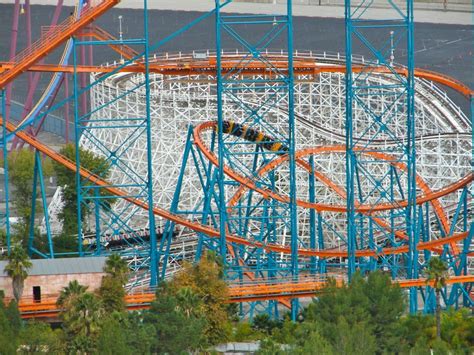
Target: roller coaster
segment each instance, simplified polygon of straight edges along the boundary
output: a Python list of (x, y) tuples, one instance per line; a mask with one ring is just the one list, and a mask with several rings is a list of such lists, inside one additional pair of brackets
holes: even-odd
[[(331, 274), (342, 283), (357, 271), (365, 273), (380, 269), (390, 273), (394, 281), (410, 290), (410, 311), (417, 311), (420, 300), (428, 313), (434, 306), (433, 290), (423, 277), (423, 269), (432, 255), (438, 255), (446, 261), (452, 274), (443, 294), (445, 306), (473, 306), (473, 220), (472, 121), (454, 107), (433, 83), (448, 87), (473, 102), (474, 91), (460, 81), (435, 72), (413, 68), (413, 2), (409, 0), (405, 9), (395, 9), (396, 19), (367, 19), (365, 13), (371, 5), (346, 3), (346, 56), (329, 57), (294, 51), (292, 40), (292, 4), (289, 0), (286, 15), (227, 15), (220, 11), (232, 1), (217, 2), (214, 9), (153, 46), (148, 39), (147, 4), (144, 0), (144, 38), (125, 40), (117, 38), (91, 23), (117, 4), (119, 0), (78, 1), (75, 12), (60, 25), (52, 25), (38, 41), (0, 66), (3, 108), (1, 117), (6, 188), (8, 192), (7, 145), (14, 149), (20, 140), (36, 151), (34, 194), (31, 200), (36, 200), (36, 181), (40, 181), (49, 254), (35, 249), (34, 231), (35, 203), (30, 231), (29, 253), (51, 258), (61, 256), (54, 251), (50, 211), (46, 204), (40, 158), (45, 155), (75, 173), (78, 196), (78, 254), (84, 257), (118, 252), (132, 264), (134, 279), (127, 301), (131, 309), (146, 308), (154, 297), (145, 291), (135, 295), (140, 286), (147, 288), (172, 275), (185, 260), (198, 260), (206, 250), (213, 250), (223, 258), (232, 302), (249, 303), (249, 316), (262, 311), (278, 317), (280, 306), (290, 307), (294, 319), (299, 310), (298, 298), (312, 296)], [(37, 140), (32, 124), (42, 122), (50, 112), (70, 104), (74, 109), (76, 145), (102, 156), (112, 168), (112, 176), (107, 180), (81, 166), (79, 154), (73, 162)], [(37, 104), (16, 126), (9, 121), (10, 85), (21, 73), (52, 72), (52, 81)], [(153, 54), (158, 48), (212, 15), (216, 20), (216, 50), (185, 55)], [(403, 46), (400, 36), (406, 36), (407, 63), (399, 65), (387, 60), (387, 47), (378, 51), (360, 31), (381, 26), (401, 31), (396, 44)], [(111, 47), (123, 60), (108, 65), (78, 64), (77, 54), (84, 46)], [(53, 316), (59, 311), (51, 300), (34, 305), (25, 300), (22, 304), (24, 317)], [(58, 104), (52, 104), (65, 75), (73, 75), (73, 95)], [(338, 102), (319, 84), (317, 97), (312, 95), (316, 82), (330, 79), (341, 83), (327, 87), (340, 89), (345, 102)], [(242, 24), (264, 30), (260, 41), (255, 43), (237, 33)], [(353, 35), (369, 48), (374, 58), (358, 58), (351, 53)], [(67, 42), (59, 65), (40, 63), (41, 58)], [(243, 49), (234, 53), (222, 50), (222, 33), (236, 41)], [(453, 171), (432, 165), (421, 152), (437, 153)], [(279, 52), (268, 50), (269, 44), (282, 35), (287, 46)], [(9, 208), (6, 194), (5, 227), (9, 235)], [(316, 120), (314, 107), (329, 110)], [(166, 180), (168, 187), (157, 189), (156, 180)], [(452, 155), (450, 141), (463, 151)], [(164, 161), (179, 154), (179, 161)], [(88, 74), (90, 82), (78, 84)], [(323, 117), (335, 124), (326, 126)], [(48, 101), (50, 107), (40, 113)], [(167, 148), (167, 155), (157, 154)], [(172, 165), (168, 172), (160, 169)]]

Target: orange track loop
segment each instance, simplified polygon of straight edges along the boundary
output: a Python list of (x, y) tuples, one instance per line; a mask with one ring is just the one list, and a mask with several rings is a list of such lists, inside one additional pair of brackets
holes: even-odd
[[(117, 4), (121, 0), (104, 0), (100, 4), (85, 11), (79, 19), (68, 18), (47, 35), (19, 54), (12, 63), (0, 63), (0, 89), (26, 71), (57, 72), (74, 72), (74, 66), (34, 65), (42, 58), (58, 47), (65, 41)], [(324, 285), (322, 281), (312, 282), (302, 281), (288, 284), (237, 286), (231, 287), (231, 302), (278, 299), (288, 304), (288, 298), (310, 296)], [(215, 58), (211, 58), (207, 61), (180, 61), (176, 63), (154, 63), (150, 65), (150, 71), (171, 75), (215, 74)], [(435, 192), (431, 191), (421, 178), (417, 178), (417, 183), (425, 194), (417, 199), (417, 203), (432, 202), (445, 230), (449, 227), (448, 221), (436, 199), (464, 187), (472, 181), (473, 177), (469, 175), (454, 184)], [(54, 297), (39, 303), (20, 302), (19, 306), (24, 318), (45, 317), (54, 317), (59, 314)], [(430, 71), (417, 69), (415, 75), (447, 86), (468, 97), (474, 95), (470, 88), (453, 78)], [(340, 65), (317, 65), (314, 61), (295, 59), (294, 68), (296, 74), (304, 74), (317, 75), (323, 72), (345, 72), (345, 67)], [(156, 208), (152, 211), (157, 215), (198, 232), (204, 233), (212, 237), (219, 237), (219, 231), (207, 226), (184, 219), (160, 208)], [(52, 159), (73, 171), (77, 171), (75, 163), (55, 152), (24, 132), (14, 132), (17, 136)], [(148, 209), (148, 205), (142, 201), (128, 197), (125, 191), (111, 186), (105, 181), (81, 167), (79, 171), (81, 176), (115, 194), (144, 209)], [(262, 248), (268, 251), (290, 253), (290, 249), (284, 246), (251, 242), (240, 237), (228, 234), (227, 242)], [(468, 236), (466, 231), (446, 238), (418, 244), (418, 250), (431, 250), (448, 243), (455, 243)], [(129, 309), (140, 309), (147, 308), (154, 298), (154, 294), (126, 295), (126, 302)], [(287, 198), (265, 190), (257, 189), (251, 180), (241, 177), (226, 167), (226, 173), (247, 187), (259, 192), (266, 196), (285, 202)], [(300, 249), (298, 254), (306, 256), (335, 257), (348, 255), (344, 250), (327, 250), (323, 251), (304, 249)], [(380, 253), (370, 250), (358, 250), (355, 256), (372, 256), (404, 253), (408, 251), (408, 246), (394, 248), (384, 248)], [(357, 211), (364, 213), (387, 210), (406, 206), (406, 201), (398, 201), (396, 205), (358, 206)], [(300, 201), (302, 206), (326, 211), (345, 212), (345, 207), (310, 203), (305, 201)], [(99, 28), (93, 27), (91, 32), (84, 32), (77, 35), (92, 36), (100, 40), (115, 40), (113, 36)], [(250, 75), (254, 74), (273, 75), (268, 69), (248, 64), (240, 73)], [(112, 72), (117, 67), (94, 67), (80, 66), (75, 69), (79, 72)], [(344, 191), (322, 174), (315, 174), (316, 177), (343, 197)], [(138, 55), (130, 47), (110, 46), (128, 59)], [(402, 163), (393, 163), (390, 156), (380, 153), (370, 153), (373, 157), (388, 161), (401, 170), (406, 169)], [(426, 283), (424, 279), (400, 281), (401, 287), (421, 286)], [(139, 62), (118, 70), (125, 72), (143, 72), (143, 67)], [(355, 66), (353, 72), (371, 71), (389, 74), (386, 68), (371, 68)], [(234, 61), (226, 60), (223, 64), (223, 71), (233, 70), (241, 64), (233, 57)], [(474, 282), (474, 276), (453, 277), (447, 282)], [(288, 65), (278, 56), (273, 56), (274, 66), (284, 70)], [(305, 165), (300, 156), (314, 153), (310, 149), (298, 152), (299, 163)], [(6, 122), (7, 129), (12, 133), (17, 128)], [(199, 137), (195, 137), (204, 153), (206, 149)], [(406, 69), (396, 69), (399, 74), (406, 74)], [(215, 164), (215, 158), (212, 153), (207, 157)], [(261, 173), (276, 167), (268, 165)], [(282, 163), (286, 158), (277, 159)], [(0, 124), (4, 120), (0, 116)]]
[[(155, 215), (162, 217), (199, 233), (203, 233), (211, 237), (217, 238), (221, 237), (219, 231), (209, 226), (194, 222), (173, 214), (164, 209), (156, 207), (152, 210)], [(19, 131), (14, 134), (39, 151), (72, 171), (76, 171), (76, 164), (63, 156), (55, 152), (25, 132)], [(88, 179), (95, 184), (102, 187), (111, 193), (126, 200), (131, 203), (141, 208), (148, 209), (149, 207), (145, 202), (128, 196), (127, 192), (118, 188), (109, 185), (106, 181), (86, 170), (80, 167), (79, 172), (82, 177)], [(254, 247), (261, 248), (268, 251), (290, 254), (291, 252), (290, 247), (274, 244), (266, 244), (259, 242), (254, 242), (228, 233), (226, 237), (228, 243), (234, 243)], [(434, 250), (441, 245), (460, 241), (467, 237), (468, 233), (464, 232), (445, 238), (422, 243), (418, 243), (417, 250)], [(346, 250), (324, 250), (298, 249), (299, 256), (318, 256), (324, 258), (344, 257), (348, 255)], [(356, 257), (365, 256), (374, 256), (396, 254), (404, 253), (408, 251), (408, 246), (392, 248), (384, 248), (379, 251), (367, 250), (360, 250), (356, 251)], [(458, 189), (463, 187), (473, 179), (465, 179), (458, 182)], [(15, 131), (15, 126), (7, 122), (5, 125), (7, 130), (11, 132)], [(0, 117), (0, 124), (3, 124), (3, 118)], [(442, 192), (441, 196), (446, 195)]]
[[(296, 152), (296, 160), (297, 164), (303, 167), (308, 173), (312, 170), (309, 164), (301, 158), (304, 156), (322, 153), (345, 153), (345, 146), (333, 146), (324, 148), (320, 147), (307, 149)], [(335, 191), (341, 198), (346, 199), (346, 194), (345, 190), (335, 183), (328, 177), (321, 172), (315, 171), (313, 173), (316, 178), (328, 187)], [(445, 235), (449, 235), (450, 225), (442, 206), (438, 200), (434, 198), (431, 203), (441, 223)], [(407, 170), (404, 163), (397, 162), (395, 158), (383, 153), (371, 152), (364, 152), (362, 153), (380, 160), (389, 162), (393, 166), (403, 171)], [(289, 159), (289, 155), (282, 155), (261, 168), (257, 173), (258, 176), (261, 176), (277, 167)], [(247, 189), (247, 186), (241, 184), (239, 188), (229, 202), (228, 212), (230, 213), (233, 206), (242, 198), (243, 194)], [(426, 195), (434, 193), (418, 174), (416, 177), (417, 184)], [(390, 231), (391, 228), (383, 219), (372, 216), (373, 220), (383, 228)], [(397, 238), (408, 240), (408, 236), (403, 231), (395, 231), (394, 234)], [(298, 201), (298, 203), (311, 205), (314, 209), (318, 210), (318, 204), (312, 203), (305, 201)], [(454, 242), (451, 245), (455, 256), (459, 254), (459, 248)], [(208, 159), (212, 153), (206, 149)], [(356, 204), (356, 210), (363, 206)], [(284, 197), (286, 202), (289, 201), (288, 197)], [(214, 162), (217, 162), (217, 158), (214, 156)], [(395, 201), (394, 206), (399, 206)], [(215, 122), (214, 128), (217, 126)], [(371, 212), (366, 213), (371, 215)]]
[[(319, 279), (304, 278), (297, 281), (268, 282), (260, 283), (242, 284), (230, 285), (229, 290), (229, 303), (234, 303), (258, 301), (273, 300), (285, 300), (293, 298), (312, 297), (326, 285), (326, 281)], [(22, 318), (57, 318), (60, 311), (56, 304), (57, 295), (51, 295), (46, 298), (43, 298), (41, 302), (35, 302), (31, 299), (22, 299), (19, 304), (19, 308)], [(148, 309), (155, 298), (155, 293), (144, 293), (140, 294), (132, 294), (125, 296), (125, 300), (128, 310)], [(416, 279), (400, 280), (393, 282), (399, 284), (401, 288), (416, 287), (422, 287), (428, 285), (432, 286), (433, 282), (427, 283), (425, 278)], [(447, 280), (446, 284), (465, 283), (469, 283), (474, 282), (474, 275), (466, 275), (462, 276), (454, 276)], [(344, 279), (336, 276), (336, 284), (340, 286), (344, 283)]]
[[(449, 194), (469, 184), (474, 179), (474, 174), (469, 174), (453, 184), (439, 190), (432, 192), (423, 180), (417, 176), (417, 181), (420, 187), (426, 192), (424, 195), (417, 197), (417, 204), (433, 201), (441, 197)], [(276, 193), (270, 190), (257, 187), (253, 180), (242, 176), (228, 167), (224, 166), (225, 173), (234, 180), (251, 189), (258, 192), (267, 198), (272, 198), (284, 203), (289, 203), (289, 198)], [(208, 121), (197, 126), (194, 130), (194, 137), (195, 143), (207, 158), (216, 166), (218, 166), (218, 160), (214, 153), (209, 150), (203, 141), (201, 135), (204, 131), (214, 129), (216, 123), (213, 121)], [(375, 205), (359, 205), (356, 209), (357, 212), (369, 214), (375, 212), (403, 208), (407, 206), (407, 201), (403, 200), (392, 203), (387, 203)], [(297, 204), (301, 207), (313, 209), (319, 211), (342, 212), (346, 212), (347, 209), (345, 205), (331, 205), (298, 200)], [(320, 147), (304, 149), (297, 152), (295, 158), (300, 159), (306, 155), (318, 153), (340, 153), (345, 152), (345, 146), (331, 146), (329, 147)], [(359, 150), (364, 154), (371, 156), (380, 160), (385, 161), (402, 170), (405, 170), (405, 165), (396, 161), (396, 159), (383, 153), (375, 152), (364, 152)], [(288, 155), (283, 155), (268, 164), (262, 171), (262, 173), (273, 169), (288, 159)], [(444, 214), (443, 211), (438, 209), (441, 218)], [(449, 227), (447, 220), (445, 220), (444, 227)]]

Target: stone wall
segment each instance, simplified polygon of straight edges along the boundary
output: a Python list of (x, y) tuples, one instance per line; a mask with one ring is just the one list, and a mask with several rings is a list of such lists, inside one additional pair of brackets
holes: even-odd
[[(48, 295), (57, 295), (70, 281), (77, 280), (81, 285), (88, 286), (88, 291), (93, 291), (99, 288), (102, 278), (106, 273), (91, 273), (87, 274), (69, 274), (47, 275), (41, 275), (29, 276), (25, 281), (23, 296), (25, 298), (33, 298), (33, 286), (40, 286), (42, 298), (46, 297)], [(4, 290), (6, 298), (12, 298), (13, 296), (12, 283), (10, 278), (6, 277), (0, 277), (0, 290)]]

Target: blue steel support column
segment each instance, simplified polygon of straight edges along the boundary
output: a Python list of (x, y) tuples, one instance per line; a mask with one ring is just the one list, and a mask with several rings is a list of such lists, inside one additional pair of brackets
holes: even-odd
[[(417, 246), (418, 242), (417, 217), (416, 194), (417, 190), (416, 179), (416, 156), (415, 139), (416, 135), (415, 130), (415, 108), (414, 97), (415, 93), (414, 70), (414, 32), (413, 9), (413, 0), (407, 0), (407, 54), (408, 58), (407, 69), (407, 141), (406, 150), (407, 148), (408, 191), (408, 205), (406, 209), (406, 225), (409, 242), (409, 271), (408, 273), (410, 278), (418, 278), (417, 266), (418, 260), (418, 255)], [(414, 314), (417, 310), (417, 290), (413, 286), (410, 290), (410, 312)]]
[[(35, 151), (35, 169), (37, 172), (39, 179), (41, 196), (42, 202), (42, 206), (44, 215), (46, 231), (48, 243), (49, 255), (50, 258), (54, 258), (54, 251), (51, 231), (49, 217), (48, 206), (46, 194), (46, 190), (44, 182), (44, 177), (41, 160), (40, 153), (39, 151)], [(32, 223), (34, 223), (34, 219), (32, 217)], [(36, 196), (34, 194), (34, 199)]]
[[(400, 260), (397, 256), (384, 259), (394, 278), (401, 277), (413, 278), (418, 276), (417, 269), (418, 256), (416, 247), (418, 242), (416, 196), (416, 165), (414, 109), (414, 63), (413, 0), (406, 0), (406, 10), (389, 1), (382, 18), (371, 18), (373, 2), (359, 1), (355, 4), (350, 0), (345, 0), (346, 47), (346, 167), (348, 276), (350, 280), (356, 270), (367, 268), (367, 259), (355, 257), (356, 250), (360, 248), (368, 236), (380, 235), (371, 242), (373, 250), (380, 248), (382, 239), (394, 246), (408, 244), (408, 253), (403, 256), (407, 263), (406, 273), (398, 274), (401, 269), (399, 264)], [(381, 203), (391, 205), (392, 209), (387, 212), (370, 211), (363, 216), (356, 208), (360, 205), (371, 207)], [(403, 66), (393, 63), (391, 56), (400, 46), (405, 54)], [(363, 62), (354, 67), (352, 66), (354, 51), (365, 53)], [(377, 160), (368, 157), (378, 142), (376, 152), (385, 154), (385, 158)], [(410, 296), (411, 310), (416, 309), (416, 289), (411, 289)], [(369, 229), (364, 228), (364, 224), (357, 224), (361, 217), (368, 221)], [(401, 207), (396, 201), (408, 199), (407, 207)], [(379, 98), (383, 104), (379, 106), (371, 103), (374, 98)], [(403, 233), (407, 240), (395, 238), (396, 232)], [(380, 222), (391, 228), (383, 228)], [(385, 72), (381, 78), (380, 71)]]
[[(471, 134), (472, 138), (471, 149), (472, 154), (471, 165), (471, 172), (474, 173), (474, 95), (470, 95), (470, 103), (471, 123)], [(471, 184), (471, 195), (473, 195), (474, 197), (474, 184)]]
[(79, 172), (80, 164), (80, 152), (79, 147), (80, 133), (79, 124), (80, 126), (79, 105), (78, 82), (77, 64), (78, 65), (77, 59), (77, 55), (76, 44), (77, 41), (75, 37), (72, 38), (73, 44), (73, 64), (74, 68), (73, 79), (73, 87), (74, 109), (74, 116), (75, 138), (75, 154), (76, 172), (75, 177), (77, 197), (77, 214), (78, 236), (78, 250), (79, 256), (83, 256), (82, 226), (82, 212), (81, 207), (82, 203), (81, 201), (82, 195), (80, 185), (81, 187), (81, 177)]
[(1, 90), (1, 115), (3, 124), (2, 125), (2, 137), (1, 146), (3, 154), (4, 183), (5, 199), (5, 212), (3, 216), (4, 220), (7, 248), (9, 254), (11, 245), (10, 225), (9, 196), (9, 182), (8, 159), (7, 136), (6, 123), (6, 95), (5, 90)]
[[(225, 15), (220, 12), (219, 1), (215, 0), (216, 24), (216, 41), (217, 123), (218, 163), (217, 174), (214, 185), (204, 192), (208, 207), (218, 207), (220, 235), (219, 245), (221, 256), (227, 256), (225, 231), (236, 233), (249, 240), (264, 243), (277, 243), (288, 240), (291, 253), (290, 259), (281, 258), (274, 253), (268, 253), (250, 244), (245, 247), (234, 248), (233, 265), (257, 278), (284, 277), (294, 280), (298, 278), (298, 248), (301, 247), (298, 233), (296, 195), (295, 130), (293, 80), (293, 45), (292, 2), (287, 2), (286, 13), (271, 15)], [(226, 207), (226, 193), (233, 194), (227, 186), (236, 184), (224, 175), (224, 165), (229, 166), (241, 175), (253, 180), (262, 187), (277, 192), (281, 185), (276, 183), (281, 178), (279, 170), (260, 176), (257, 169), (284, 154), (289, 154), (289, 172), (284, 171), (288, 184), (285, 193), (290, 196), (289, 201), (283, 202), (250, 192)], [(226, 40), (233, 41), (241, 49), (238, 59), (232, 67), (223, 67), (222, 39), (225, 35)], [(268, 50), (282, 36), (285, 42), (287, 54), (280, 53), (288, 65), (287, 69), (279, 67), (267, 56)], [(264, 307), (264, 312), (271, 314), (275, 308), (273, 303), (257, 302), (250, 307), (251, 311)], [(275, 124), (273, 108), (288, 104), (288, 113), (278, 115), (279, 123)], [(262, 74), (253, 75), (243, 72), (254, 65), (262, 67)], [(298, 300), (293, 300), (291, 317), (295, 320), (298, 309)], [(250, 38), (247, 31), (240, 31), (245, 26), (256, 28)], [(228, 267), (226, 277), (230, 278), (240, 275), (231, 272), (236, 269)], [(259, 132), (261, 138), (252, 137), (249, 132)], [(224, 122), (228, 131), (224, 133)]]
[(345, 86), (346, 93), (345, 100), (346, 113), (345, 120), (346, 148), (346, 190), (347, 198), (346, 202), (347, 210), (347, 242), (348, 264), (348, 278), (351, 279), (355, 271), (355, 252), (356, 228), (354, 185), (355, 171), (355, 158), (353, 152), (353, 133), (352, 126), (353, 114), (352, 110), (353, 106), (353, 100), (352, 87), (353, 83), (352, 74), (352, 28), (351, 5), (351, 0), (345, 0), (345, 7), (346, 61)]
[[(54, 249), (50, 225), (48, 207), (42, 167), (41, 159), (39, 151), (35, 150), (35, 159), (33, 175), (33, 183), (31, 201), (31, 210), (27, 251), (30, 258), (34, 253), (44, 258), (54, 258)], [(40, 186), (41, 197), (46, 229), (46, 234), (48, 242), (48, 246), (49, 254), (45, 254), (39, 251), (34, 247), (35, 229), (35, 223), (37, 203), (36, 204), (37, 195), (38, 181)]]
[(223, 123), (223, 100), (222, 73), (222, 68), (221, 64), (222, 60), (221, 33), (221, 21), (220, 0), (215, 0), (215, 13), (216, 19), (215, 23), (216, 41), (216, 70), (217, 92), (217, 111), (218, 133), (218, 178), (219, 200), (219, 220), (220, 242), (220, 255), (225, 261), (226, 253), (226, 216), (227, 214), (226, 207), (225, 188), (224, 183), (225, 179), (224, 168), (224, 156)]
[[(293, 59), (293, 28), (292, 5), (292, 0), (287, 0), (287, 30), (288, 52), (288, 72), (287, 76), (288, 84), (288, 125), (289, 135), (288, 139), (289, 143), (289, 157), (290, 179), (290, 214), (291, 236), (291, 261), (292, 275), (295, 282), (298, 278), (298, 234), (297, 211), (296, 171), (295, 150), (295, 127), (294, 104), (294, 82)], [(291, 313), (292, 319), (294, 322), (297, 316), (299, 300), (295, 297), (292, 301)]]
[[(314, 170), (315, 172), (314, 163), (314, 157), (312, 154), (309, 158), (310, 171), (309, 180), (309, 200), (312, 204), (316, 202), (315, 191), (315, 183)], [(310, 215), (310, 248), (314, 250), (317, 248), (316, 243), (316, 212), (313, 208), (309, 211)], [(317, 268), (317, 259), (314, 255), (310, 259), (310, 274), (316, 274)]]
[(35, 160), (33, 178), (32, 192), (31, 203), (31, 210), (29, 230), (28, 245), (27, 250), (29, 257), (32, 257), (33, 252), (34, 234), (34, 223), (36, 212), (36, 205), (37, 187), (38, 175), (36, 158)]
[(152, 286), (156, 286), (158, 281), (158, 275), (157, 242), (155, 222), (155, 216), (153, 212), (154, 205), (153, 202), (153, 169), (151, 149), (152, 145), (151, 138), (151, 119), (150, 96), (149, 73), (149, 44), (148, 21), (148, 11), (147, 0), (144, 0), (144, 37), (145, 41), (144, 46), (145, 81), (146, 103), (146, 130), (147, 152), (147, 165), (148, 174), (146, 183), (148, 192), (148, 200), (147, 202), (149, 206), (148, 213), (149, 219), (150, 241), (150, 264), (151, 262), (150, 271), (151, 278), (150, 285)]

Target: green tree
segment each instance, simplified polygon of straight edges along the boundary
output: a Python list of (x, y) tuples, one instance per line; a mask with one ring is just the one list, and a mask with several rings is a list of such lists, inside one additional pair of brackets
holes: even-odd
[(379, 351), (382, 349), (377, 349), (376, 339), (373, 333), (373, 328), (369, 326), (369, 322), (368, 321), (351, 324), (343, 317), (341, 317), (336, 324), (338, 331), (335, 338), (335, 342), (333, 344), (337, 354), (352, 354), (369, 355), (377, 353), (376, 349)]
[(21, 316), (19, 311), (17, 302), (13, 300), (11, 300), (5, 309), (5, 313), (13, 331), (16, 337), (17, 335), (18, 337), (21, 327), (22, 329), (22, 323)]
[(184, 288), (179, 289), (176, 295), (177, 301), (177, 306), (179, 310), (183, 312), (183, 313), (187, 318), (191, 318), (193, 316), (198, 317), (200, 313), (202, 304), (202, 300), (191, 288), (187, 287), (182, 287)]
[(474, 318), (471, 311), (465, 307), (457, 310), (450, 308), (441, 314), (441, 318), (442, 340), (446, 342), (451, 348), (451, 349), (461, 353), (472, 353), (474, 349)]
[(98, 337), (97, 341), (96, 350), (97, 354), (106, 355), (115, 355), (119, 354), (121, 355), (132, 354), (134, 353), (127, 343), (127, 335), (125, 330), (121, 322), (117, 319), (113, 317), (108, 317), (102, 324)]
[(20, 349), (22, 354), (37, 354), (41, 353), (56, 354), (63, 353), (63, 345), (61, 341), (61, 337), (58, 331), (53, 331), (48, 323), (32, 321), (26, 324), (21, 330), (19, 338), (19, 342), (21, 345)]
[(24, 282), (28, 275), (28, 270), (33, 266), (27, 254), (23, 248), (19, 246), (15, 246), (10, 250), (10, 254), (8, 256), (8, 262), (3, 271), (12, 279), (12, 283), (14, 298), (18, 302), (23, 294)]
[(120, 312), (125, 311), (125, 291), (124, 287), (128, 280), (128, 275), (130, 271), (126, 261), (117, 254), (111, 254), (107, 259), (104, 268), (106, 275), (102, 279), (101, 286), (98, 292), (104, 306), (106, 312), (111, 312), (116, 311)]
[(398, 321), (403, 314), (405, 307), (404, 297), (401, 289), (398, 284), (393, 284), (388, 276), (380, 272), (373, 272), (368, 275), (364, 288), (364, 292), (368, 299), (368, 312), (370, 315), (370, 323), (373, 324), (373, 333), (375, 337), (377, 345), (377, 349), (381, 352), (397, 351), (400, 341), (399, 337), (394, 336), (396, 326)]
[[(63, 224), (63, 234), (68, 235), (72, 235), (77, 234), (78, 230), (77, 219), (77, 198), (75, 173), (60, 164), (54, 163), (53, 167), (57, 177), (58, 185), (63, 187), (62, 195), (62, 199), (64, 203), (64, 207), (58, 216)], [(79, 153), (80, 157), (81, 166), (97, 176), (107, 179), (109, 175), (110, 165), (105, 158), (97, 156), (91, 151), (80, 149)], [(69, 144), (61, 149), (60, 153), (71, 161), (76, 162), (76, 156), (75, 145)], [(81, 217), (83, 223), (87, 216), (90, 211), (92, 202), (84, 200), (81, 206), (82, 212)], [(105, 199), (102, 203), (110, 206), (113, 200)], [(93, 184), (89, 182), (83, 182), (83, 186), (89, 186)], [(100, 195), (109, 195), (101, 189)]]
[(98, 294), (102, 302), (104, 309), (107, 313), (116, 312), (121, 312), (125, 311), (126, 307), (125, 300), (125, 290), (122, 283), (118, 280), (114, 278), (109, 275), (107, 275), (102, 278), (101, 285), (98, 291)]
[(121, 258), (122, 257), (118, 254), (113, 253), (107, 259), (104, 267), (104, 271), (110, 276), (118, 280), (123, 286), (127, 283), (130, 270), (125, 260)]
[(299, 354), (303, 355), (315, 353), (323, 355), (329, 355), (336, 354), (336, 351), (326, 338), (322, 337), (318, 324), (304, 323), (297, 327), (295, 334), (295, 343), (292, 348), (289, 352), (292, 354)]
[(205, 325), (205, 319), (193, 317), (188, 318), (179, 305), (176, 297), (168, 294), (167, 291), (159, 290), (157, 294), (156, 300), (152, 303), (150, 311), (146, 313), (144, 320), (145, 324), (149, 324), (153, 326), (155, 331), (154, 341), (152, 347), (152, 352), (160, 354), (183, 354), (199, 348), (202, 341), (202, 336)]
[(88, 287), (80, 284), (77, 280), (72, 280), (74, 281), (70, 281), (68, 285), (62, 289), (57, 300), (57, 305), (62, 308), (69, 308), (72, 303), (79, 297), (86, 292)]
[(20, 220), (20, 222), (12, 226), (13, 232), (20, 237), (25, 244), (28, 232), (31, 214), (31, 209), (33, 189), (33, 176), (35, 160), (34, 152), (27, 149), (11, 152), (8, 157), (9, 169), (9, 178), (14, 189), (12, 193), (12, 206), (16, 211)]
[(436, 297), (436, 333), (437, 339), (441, 339), (441, 304), (440, 300), (441, 290), (445, 287), (448, 276), (449, 278), (447, 265), (440, 258), (436, 257), (432, 257), (429, 261), (428, 266), (426, 270), (427, 279), (427, 283), (433, 282), (433, 288), (435, 289)]
[(172, 295), (176, 296), (181, 288), (188, 288), (202, 301), (202, 305), (199, 310), (201, 314), (206, 320), (206, 327), (204, 332), (207, 345), (214, 345), (225, 340), (229, 337), (231, 330), (227, 309), (226, 302), (228, 298), (228, 290), (227, 285), (223, 279), (223, 269), (222, 262), (212, 253), (208, 253), (197, 264), (193, 265), (185, 263), (182, 270), (177, 274), (169, 286)]
[(281, 320), (277, 320), (271, 319), (269, 315), (265, 313), (261, 313), (263, 314), (259, 314), (254, 317), (252, 322), (252, 326), (255, 330), (263, 332), (267, 334), (271, 334), (274, 329), (277, 328), (281, 328), (282, 324)]
[(140, 312), (129, 312), (126, 316), (126, 318), (123, 323), (126, 334), (127, 343), (130, 349), (134, 349), (135, 354), (148, 354), (152, 353), (152, 347), (156, 340), (156, 331), (153, 325), (148, 322), (144, 322), (144, 315)]
[[(13, 231), (20, 239), (25, 247), (26, 246), (31, 216), (32, 199), (33, 189), (33, 182), (35, 159), (35, 152), (28, 149), (22, 149), (22, 150), (11, 152), (8, 157), (9, 165), (9, 175), (10, 181), (14, 189), (13, 191), (12, 206), (17, 212), (20, 222), (16, 224), (12, 227)], [(42, 161), (43, 174), (47, 176), (51, 174), (51, 161), (48, 159)], [(42, 207), (36, 206), (37, 210)]]
[[(308, 321), (317, 323), (321, 325), (320, 331), (322, 336), (338, 351), (351, 348), (355, 351), (359, 345), (358, 341), (364, 336), (367, 343), (366, 350), (371, 349), (372, 340), (375, 339), (377, 353), (397, 351), (401, 341), (394, 330), (396, 323), (403, 313), (404, 307), (404, 300), (402, 292), (398, 285), (393, 285), (389, 277), (380, 272), (372, 272), (365, 280), (360, 274), (356, 274), (349, 285), (337, 285), (333, 279), (328, 285), (307, 309), (304, 313), (304, 317)], [(357, 338), (353, 330), (362, 329), (360, 339)], [(338, 335), (342, 328), (345, 332), (345, 339)]]
[(5, 354), (5, 355), (16, 354), (17, 346), (17, 337), (15, 336), (15, 332), (12, 326), (9, 318), (6, 313), (4, 302), (3, 293), (0, 292), (0, 347), (2, 355)]
[(415, 347), (419, 349), (426, 343), (427, 344), (436, 338), (436, 327), (434, 318), (431, 315), (415, 314), (413, 315), (407, 315), (400, 318), (396, 325), (395, 331), (396, 335), (400, 341), (400, 346), (401, 352), (406, 353)]
[(84, 292), (72, 300), (60, 314), (63, 321), (63, 325), (68, 341), (68, 347), (70, 352), (92, 352), (95, 348), (95, 343), (100, 332), (101, 321), (105, 314), (100, 301), (94, 294)]

